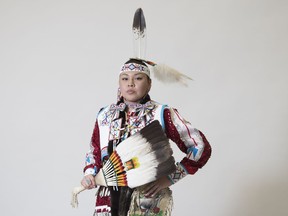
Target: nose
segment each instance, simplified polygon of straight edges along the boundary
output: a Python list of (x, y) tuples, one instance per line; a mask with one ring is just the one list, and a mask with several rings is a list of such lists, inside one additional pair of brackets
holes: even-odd
[(130, 82), (129, 80), (128, 87), (134, 87), (135, 85), (132, 79)]

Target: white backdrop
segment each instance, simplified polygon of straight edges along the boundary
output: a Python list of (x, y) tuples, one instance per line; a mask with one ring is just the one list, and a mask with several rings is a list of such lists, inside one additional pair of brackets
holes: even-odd
[[(188, 88), (175, 85), (164, 85), (154, 79), (151, 94), (154, 100), (173, 106), (197, 128), (203, 131), (213, 147), (213, 154), (207, 165), (194, 176), (187, 177), (172, 187), (174, 195), (174, 216), (184, 215), (227, 216), (288, 216), (287, 200), (288, 196), (288, 147), (287, 143), (288, 133), (288, 41), (288, 2), (284, 0), (179, 0), (175, 1), (163, 0), (124, 0), (120, 1), (78, 0), (0, 0), (0, 161), (1, 177), (0, 182), (1, 216), (27, 215), (58, 216), (68, 216), (92, 215), (94, 203), (94, 190), (80, 194), (80, 204), (78, 209), (71, 209), (70, 198), (72, 188), (78, 185), (82, 177), (85, 154), (88, 149), (96, 115), (100, 107), (116, 101), (117, 74), (120, 67), (132, 54), (132, 39), (131, 28), (134, 12), (139, 7), (143, 7), (148, 29), (148, 39), (147, 58), (160, 63), (166, 63), (194, 78)], [(175, 150), (176, 157), (184, 156)]]

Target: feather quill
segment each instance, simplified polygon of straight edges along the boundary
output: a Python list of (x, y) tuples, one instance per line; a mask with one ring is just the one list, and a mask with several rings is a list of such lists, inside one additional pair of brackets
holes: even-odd
[(146, 43), (147, 39), (146, 34), (147, 36), (146, 27), (146, 23), (143, 11), (141, 8), (138, 8), (135, 13), (134, 16), (133, 24), (132, 29), (133, 37), (134, 53), (134, 57), (139, 59), (143, 59), (145, 58), (146, 50)]

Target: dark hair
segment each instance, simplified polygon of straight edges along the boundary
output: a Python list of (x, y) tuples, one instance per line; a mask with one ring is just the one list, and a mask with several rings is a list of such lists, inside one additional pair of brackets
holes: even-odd
[[(147, 64), (144, 62), (144, 60), (132, 58), (131, 58), (126, 62), (125, 63), (125, 64), (134, 63), (142, 65), (148, 68)], [(150, 81), (151, 83), (151, 78), (146, 74), (145, 74), (147, 77), (149, 82)]]
[[(130, 206), (132, 193), (133, 193), (134, 189), (132, 189), (127, 186), (122, 186), (117, 189), (119, 190), (114, 190), (114, 188), (110, 186), (109, 186), (111, 202), (111, 211), (112, 215), (127, 215)], [(114, 147), (118, 145), (122, 140), (120, 139), (118, 140), (110, 140), (108, 143), (108, 152), (109, 156), (111, 155), (114, 150)], [(119, 116), (116, 120), (120, 119), (121, 117), (122, 121), (121, 128), (125, 127), (126, 119), (125, 109), (124, 111), (120, 111)], [(147, 94), (140, 102), (141, 104), (145, 104), (147, 102), (151, 100), (149, 94)], [(117, 104), (118, 105), (122, 103), (124, 103), (124, 101), (123, 97), (121, 97)], [(145, 119), (142, 121), (146, 122), (146, 117), (145, 115), (144, 117)], [(140, 114), (138, 110), (137, 115)]]
[(125, 64), (134, 63), (136, 63), (147, 67), (147, 65), (144, 61), (140, 59), (131, 58), (126, 62), (125, 63)]

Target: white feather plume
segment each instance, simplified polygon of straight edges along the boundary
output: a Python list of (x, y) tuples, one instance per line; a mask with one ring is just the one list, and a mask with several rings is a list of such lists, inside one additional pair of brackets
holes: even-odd
[(192, 80), (192, 78), (191, 78), (186, 75), (181, 73), (175, 69), (165, 64), (158, 64), (152, 67), (151, 66), (151, 71), (152, 71), (156, 79), (157, 79), (162, 82), (167, 83), (179, 83), (185, 86), (187, 86), (187, 82), (188, 80)]

